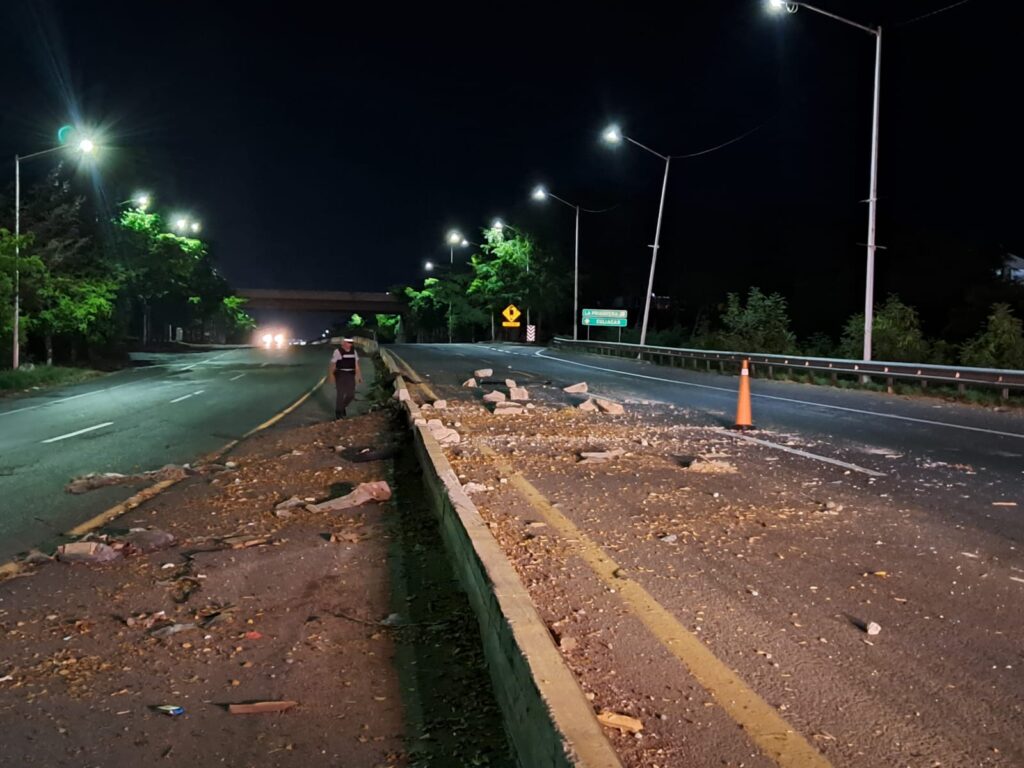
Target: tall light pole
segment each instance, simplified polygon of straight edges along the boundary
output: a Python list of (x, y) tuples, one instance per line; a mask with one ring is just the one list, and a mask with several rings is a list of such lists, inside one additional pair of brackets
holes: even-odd
[[(63, 144), (58, 146), (26, 155), (15, 155), (15, 240), (14, 285), (13, 332), (12, 355), (12, 369), (17, 370), (20, 364), (20, 214), (21, 209), (20, 200), (20, 162), (49, 154), (67, 148)], [(77, 142), (76, 149), (86, 155), (91, 154), (95, 148), (94, 142), (87, 138), (82, 138)]]
[(622, 133), (618, 126), (613, 125), (607, 128), (601, 135), (605, 142), (611, 145), (617, 145), (627, 141), (655, 156), (665, 161), (665, 167), (657, 220), (654, 243), (651, 247), (652, 254), (649, 278), (645, 300), (645, 306), (640, 341), (641, 346), (645, 344), (653, 286), (658, 250), (660, 246), (660, 235), (671, 156), (662, 154), (638, 142)]
[[(450, 248), (450, 265), (454, 265), (454, 250), (455, 246), (464, 247), (470, 244), (457, 230), (450, 230), (446, 237), (446, 240)], [(448, 342), (452, 344), (453, 338), (453, 327), (452, 302), (449, 302), (448, 311)]]
[(531, 196), (534, 200), (541, 201), (551, 198), (575, 210), (574, 268), (574, 289), (573, 312), (573, 339), (578, 340), (579, 307), (578, 309), (579, 285), (579, 227), (581, 206), (567, 201), (553, 194), (542, 185), (538, 185), (533, 191)]
[(880, 79), (882, 32), (881, 26), (873, 27), (861, 24), (802, 2), (787, 2), (783, 0), (769, 0), (769, 7), (776, 11), (784, 10), (792, 14), (803, 8), (838, 21), (868, 33), (875, 37), (875, 56), (870, 177), (867, 244), (866, 263), (864, 325), (863, 359), (868, 362), (872, 357), (873, 307), (875, 260), (877, 247), (876, 241), (877, 184), (879, 129)]

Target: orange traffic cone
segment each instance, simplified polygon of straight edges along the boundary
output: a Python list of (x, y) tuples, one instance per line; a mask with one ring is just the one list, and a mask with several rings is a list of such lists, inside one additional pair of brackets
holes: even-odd
[(752, 418), (750, 388), (749, 361), (744, 358), (740, 374), (739, 391), (735, 424), (735, 428), (740, 430), (753, 429)]

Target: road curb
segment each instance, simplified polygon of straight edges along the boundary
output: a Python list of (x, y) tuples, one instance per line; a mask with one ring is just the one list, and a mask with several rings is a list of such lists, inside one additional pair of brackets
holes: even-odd
[[(80, 537), (129, 512), (185, 479), (181, 478), (160, 481), (138, 492), (127, 499), (109, 508), (69, 530), (64, 535), (71, 538)], [(245, 433), (238, 440), (233, 440), (216, 450), (200, 457), (196, 463), (200, 464), (213, 462), (225, 455), (245, 439), (271, 426), (299, 407), (323, 385), (326, 379), (326, 374), (309, 390), (288, 406), (266, 421)], [(10, 560), (0, 565), (0, 580), (17, 575), (25, 566), (21, 561)]]
[(396, 393), (405, 390), (406, 397), (399, 396), (414, 436), (414, 443), (440, 529), (455, 570), (477, 616), (486, 659), (505, 724), (520, 765), (529, 768), (623, 768), (597, 719), (591, 705), (556, 647), (529, 594), (472, 501), (466, 494), (439, 444), (423, 423), (419, 408), (408, 393), (403, 371), (411, 369), (391, 352), (382, 349), (381, 356), (394, 378)]

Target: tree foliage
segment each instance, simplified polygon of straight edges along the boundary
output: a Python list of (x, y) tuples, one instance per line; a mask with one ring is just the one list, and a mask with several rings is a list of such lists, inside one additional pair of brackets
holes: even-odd
[[(924, 337), (916, 309), (905, 304), (894, 294), (888, 297), (883, 305), (874, 309), (872, 339), (872, 357), (877, 360), (903, 362), (919, 362), (927, 359), (930, 347)], [(859, 359), (863, 357), (864, 317), (863, 312), (851, 316), (845, 324), (840, 345), (841, 356), (851, 359)]]
[(780, 293), (764, 294), (758, 287), (750, 287), (745, 304), (737, 293), (728, 293), (726, 308), (721, 319), (722, 324), (721, 343), (730, 350), (770, 353), (783, 353), (791, 351), (795, 346), (795, 337), (791, 330), (786, 299)]
[(961, 360), (965, 365), (991, 368), (1024, 369), (1024, 326), (1021, 319), (1016, 317), (1008, 304), (998, 303), (993, 305), (984, 330), (961, 346)]

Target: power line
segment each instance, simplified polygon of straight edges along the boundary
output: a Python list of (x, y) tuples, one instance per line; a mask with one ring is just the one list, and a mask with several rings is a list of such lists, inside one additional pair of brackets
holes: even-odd
[(718, 145), (692, 153), (671, 156), (672, 159), (683, 159), (695, 157), (711, 153), (724, 148), (730, 145), (738, 142), (759, 130), (766, 125), (768, 121), (763, 123), (728, 141)]
[(910, 19), (895, 24), (894, 27), (899, 27), (906, 26), (931, 17), (963, 5), (971, 0), (959, 0), (959, 1), (938, 9)]

